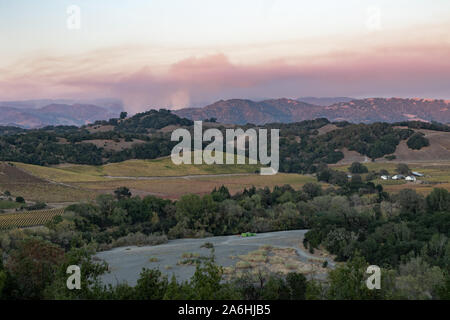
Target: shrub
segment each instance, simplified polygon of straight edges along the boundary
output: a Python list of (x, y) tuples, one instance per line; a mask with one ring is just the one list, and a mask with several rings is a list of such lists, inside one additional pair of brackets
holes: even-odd
[(201, 247), (202, 248), (212, 249), (214, 247), (213, 243), (209, 242), (205, 242)]
[(28, 206), (27, 205), (27, 210), (38, 210), (45, 209), (47, 207), (46, 203), (42, 202), (38, 202), (32, 205)]
[(19, 197), (16, 197), (15, 201), (19, 203), (25, 203), (25, 199), (21, 196), (17, 196)]
[(121, 237), (109, 244), (101, 244), (99, 250), (108, 250), (112, 248), (126, 246), (134, 245), (138, 246), (151, 245), (156, 245), (168, 242), (167, 235), (162, 235), (154, 234), (146, 235), (140, 232), (132, 233), (125, 236)]
[(246, 269), (251, 268), (251, 264), (249, 262), (245, 261), (239, 261), (238, 263), (237, 261), (236, 268), (239, 269)]
[(200, 255), (197, 253), (196, 253), (187, 252), (183, 253), (181, 257), (184, 259), (194, 258), (198, 258)]
[(385, 160), (386, 159), (390, 161), (394, 160), (395, 158), (396, 160), (396, 156), (394, 155), (387, 155), (389, 156), (385, 156)]

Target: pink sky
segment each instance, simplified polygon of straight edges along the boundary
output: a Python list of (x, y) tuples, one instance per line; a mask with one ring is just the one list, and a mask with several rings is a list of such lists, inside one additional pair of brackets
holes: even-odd
[(182, 40), (163, 43), (147, 39), (126, 41), (122, 38), (95, 46), (86, 42), (84, 36), (77, 40), (79, 45), (76, 50), (48, 45), (35, 46), (14, 55), (11, 47), (2, 57), (0, 64), (0, 100), (17, 100), (47, 98), (86, 98), (115, 97), (123, 100), (128, 111), (134, 112), (161, 107), (178, 108), (204, 105), (220, 99), (235, 98), (248, 98), (252, 99), (308, 96), (399, 97), (450, 98), (450, 24), (446, 21), (429, 19), (409, 25), (390, 25), (386, 23), (378, 30), (341, 30), (333, 33), (333, 26), (328, 25), (327, 30), (319, 32), (305, 30), (289, 39), (274, 35), (269, 38), (235, 42), (219, 38), (190, 43)]

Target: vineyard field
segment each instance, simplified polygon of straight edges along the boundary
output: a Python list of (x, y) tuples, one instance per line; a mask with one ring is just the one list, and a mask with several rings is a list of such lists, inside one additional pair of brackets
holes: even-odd
[(17, 228), (24, 227), (29, 227), (43, 225), (48, 222), (52, 220), (53, 217), (64, 214), (64, 208), (58, 208), (56, 209), (51, 209), (21, 212), (4, 214), (0, 214), (0, 230), (5, 229)]

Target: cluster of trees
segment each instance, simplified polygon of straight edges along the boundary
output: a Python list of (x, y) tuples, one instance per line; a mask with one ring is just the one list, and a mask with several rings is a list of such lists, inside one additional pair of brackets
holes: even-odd
[[(108, 121), (97, 121), (95, 125), (112, 125), (112, 130), (94, 132), (86, 127), (62, 126), (51, 126), (36, 130), (14, 130), (9, 127), (0, 127), (0, 161), (15, 161), (43, 165), (51, 165), (64, 162), (96, 165), (106, 162), (116, 162), (134, 158), (149, 159), (169, 155), (175, 143), (170, 141), (170, 133), (158, 131), (159, 129), (172, 125), (184, 126), (192, 129), (193, 121), (173, 115), (169, 110), (162, 109), (158, 111), (152, 110), (129, 117), (124, 114)], [(330, 123), (326, 118), (320, 118), (296, 123), (283, 124), (277, 123), (264, 125), (263, 127), (280, 129), (280, 172), (315, 173), (318, 167), (324, 164), (336, 163), (345, 156), (340, 150), (344, 148), (356, 151), (373, 159), (379, 158), (393, 153), (400, 141), (408, 139), (408, 146), (416, 150), (429, 145), (428, 140), (419, 133), (415, 133), (411, 128), (429, 128), (443, 131), (447, 126), (438, 124), (402, 123), (410, 128), (404, 129), (396, 127), (397, 124), (380, 123), (366, 124), (351, 124), (347, 122), (333, 122), (339, 129), (320, 135), (318, 129)], [(88, 142), (90, 140), (112, 140), (118, 142), (139, 140), (139, 143), (121, 151), (108, 150)], [(243, 129), (254, 128), (253, 124), (247, 124)], [(219, 130), (226, 130), (222, 125)], [(214, 118), (207, 120), (214, 122)]]
[(430, 122), (416, 121), (403, 121), (405, 122), (401, 122), (393, 123), (394, 126), (400, 126), (407, 127), (413, 129), (424, 129), (436, 131), (450, 132), (450, 127), (446, 124), (439, 123), (434, 121)]
[[(448, 298), (449, 291), (450, 241), (450, 193), (444, 189), (434, 189), (426, 198), (407, 188), (395, 195), (389, 195), (375, 187), (372, 194), (346, 185), (324, 189), (318, 184), (310, 183), (297, 190), (288, 186), (260, 189), (252, 188), (231, 196), (226, 187), (221, 187), (204, 196), (186, 195), (176, 202), (151, 196), (134, 198), (126, 188), (119, 188), (114, 195), (102, 195), (93, 203), (71, 205), (63, 216), (56, 217), (45, 228), (7, 231), (0, 234), (0, 239), (3, 261), (0, 273), (0, 284), (6, 298), (71, 298), (115, 298), (169, 299), (174, 298), (191, 299), (208, 298), (289, 299), (312, 298), (316, 299), (389, 298)], [(97, 277), (107, 270), (104, 264), (91, 262), (91, 254), (96, 250), (108, 249), (115, 246), (157, 244), (174, 238), (237, 234), (243, 232), (262, 232), (306, 228), (311, 230), (305, 236), (304, 246), (311, 252), (323, 247), (336, 256), (336, 261), (348, 261), (343, 265), (331, 271), (326, 282), (305, 281), (300, 275), (259, 275), (264, 279), (243, 278), (238, 281), (224, 281), (221, 270), (213, 261), (199, 265), (192, 280), (181, 285), (173, 279), (169, 281), (156, 270), (145, 270), (135, 288), (124, 285), (104, 288)], [(82, 264), (88, 272), (83, 275), (88, 286), (76, 293), (65, 291), (65, 268), (71, 264)], [(367, 264), (375, 264), (383, 268), (383, 291), (367, 291), (361, 280)]]
[(417, 132), (418, 133), (414, 133), (407, 141), (407, 146), (412, 149), (419, 150), (423, 147), (429, 146), (429, 140), (426, 138), (425, 138), (423, 133)]
[(120, 121), (117, 126), (118, 131), (140, 133), (147, 133), (147, 129), (160, 129), (165, 127), (169, 125), (192, 126), (193, 125), (193, 121), (185, 118), (181, 118), (171, 113), (171, 110), (161, 109), (159, 111), (153, 110), (137, 114), (130, 118), (125, 121)]
[(282, 159), (280, 167), (280, 171), (285, 172), (308, 173), (315, 173), (324, 164), (328, 164), (335, 163), (344, 158), (344, 154), (340, 150), (344, 148), (355, 151), (372, 159), (376, 159), (394, 153), (400, 141), (410, 138), (415, 132), (411, 129), (401, 129), (387, 123), (359, 124), (339, 123), (334, 123), (340, 130), (335, 130), (319, 135), (317, 129), (329, 123), (327, 119), (317, 119), (310, 121), (306, 121), (278, 126), (280, 127), (280, 158)]
[(358, 162), (353, 162), (349, 168), (349, 171), (353, 174), (359, 174), (368, 173), (368, 168), (362, 164)]
[[(98, 165), (104, 163), (105, 159), (109, 162), (116, 162), (131, 159), (151, 159), (169, 155), (175, 143), (171, 142), (169, 133), (155, 131), (169, 125), (191, 126), (193, 122), (187, 119), (183, 119), (163, 109), (159, 111), (153, 110), (138, 114), (127, 119), (112, 119), (108, 121), (99, 121), (96, 125), (112, 125), (114, 129), (107, 131), (90, 132), (86, 127), (79, 128), (74, 126), (49, 126), (41, 129), (29, 130), (12, 130), (8, 127), (0, 127), (0, 161), (14, 161), (42, 165), (52, 165), (60, 163), (72, 163)], [(90, 143), (91, 140), (133, 141), (137, 139), (139, 143), (133, 145), (129, 148), (121, 151), (108, 150)]]

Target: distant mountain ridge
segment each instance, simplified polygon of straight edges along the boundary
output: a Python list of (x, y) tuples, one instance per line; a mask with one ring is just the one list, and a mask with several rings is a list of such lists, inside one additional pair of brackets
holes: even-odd
[(0, 125), (16, 126), (23, 128), (37, 128), (52, 125), (72, 125), (79, 126), (94, 122), (97, 120), (103, 120), (118, 117), (121, 106), (116, 105), (104, 106), (100, 106), (92, 104), (84, 104), (76, 103), (72, 104), (52, 103), (42, 106), (41, 103), (46, 101), (40, 100), (40, 102), (6, 102), (0, 103)]
[(272, 122), (292, 122), (297, 118), (301, 118), (304, 112), (310, 113), (310, 109), (316, 108), (316, 106), (306, 103), (291, 99), (284, 99), (273, 99), (256, 102), (251, 100), (240, 99), (222, 100), (203, 108), (189, 108), (172, 111), (179, 116), (194, 120), (200, 120), (212, 118), (216, 118), (218, 122), (234, 124), (244, 124), (249, 123), (260, 124)]
[(395, 98), (378, 98), (356, 99), (348, 101), (335, 103), (327, 106), (320, 106), (296, 100), (282, 98), (284, 99), (273, 99), (256, 102), (251, 100), (238, 99), (222, 100), (202, 108), (189, 108), (172, 111), (179, 116), (194, 120), (202, 120), (212, 118), (216, 118), (219, 123), (244, 124), (248, 123), (261, 124), (276, 122), (288, 123), (319, 118), (326, 118), (331, 121), (345, 121), (357, 123), (415, 121), (434, 121), (445, 123), (450, 123), (450, 101), (435, 99), (425, 99), (415, 98), (411, 99)]
[(319, 106), (327, 106), (338, 103), (343, 102), (349, 102), (356, 99), (348, 97), (301, 97), (296, 99), (296, 100), (307, 103)]

